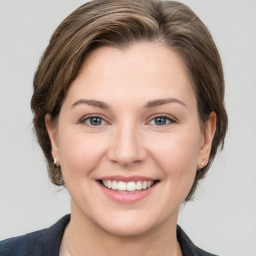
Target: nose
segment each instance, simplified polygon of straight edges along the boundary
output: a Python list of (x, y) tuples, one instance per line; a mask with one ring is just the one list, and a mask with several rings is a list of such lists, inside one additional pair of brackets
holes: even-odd
[(141, 135), (135, 125), (128, 124), (124, 124), (114, 130), (111, 145), (108, 151), (108, 158), (112, 163), (117, 163), (121, 166), (125, 167), (129, 166), (133, 166), (142, 162), (146, 159), (147, 155), (147, 151), (143, 145), (143, 139)]

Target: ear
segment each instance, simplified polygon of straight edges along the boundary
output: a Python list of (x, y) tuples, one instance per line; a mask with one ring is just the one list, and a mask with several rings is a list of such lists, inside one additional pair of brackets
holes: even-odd
[(57, 124), (56, 120), (54, 120), (50, 114), (46, 114), (45, 117), (45, 123), (46, 127), (51, 143), (52, 153), (52, 157), (57, 160), (57, 164), (58, 166), (59, 158), (59, 152), (58, 143), (57, 128)]
[[(198, 169), (200, 169), (206, 165), (207, 165), (209, 158), (211, 150), (212, 143), (216, 129), (216, 123), (217, 119), (216, 114), (215, 112), (211, 112), (209, 116), (209, 119), (206, 121), (205, 126), (204, 132), (202, 135), (202, 139), (199, 152), (198, 161)], [(204, 163), (203, 165), (201, 164)]]

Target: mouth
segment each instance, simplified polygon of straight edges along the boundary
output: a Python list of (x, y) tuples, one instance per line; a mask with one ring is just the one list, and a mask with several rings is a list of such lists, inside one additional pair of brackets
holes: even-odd
[(150, 188), (154, 186), (159, 182), (161, 181), (157, 180), (137, 180), (131, 181), (125, 182), (127, 181), (117, 180), (103, 179), (97, 181), (104, 187), (110, 190), (114, 190), (114, 191), (122, 193), (132, 193), (139, 192), (144, 190), (148, 190)]

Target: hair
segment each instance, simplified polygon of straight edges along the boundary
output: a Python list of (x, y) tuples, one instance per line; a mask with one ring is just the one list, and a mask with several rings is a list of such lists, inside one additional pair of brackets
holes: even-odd
[(60, 167), (55, 169), (51, 152), (51, 144), (44, 120), (45, 115), (49, 113), (54, 118), (58, 117), (63, 101), (70, 85), (76, 76), (87, 54), (96, 48), (105, 45), (124, 48), (141, 41), (154, 42), (160, 42), (180, 55), (184, 62), (191, 80), (197, 100), (199, 122), (202, 128), (213, 110), (216, 114), (217, 118), (216, 130), (213, 140), (208, 164), (196, 173), (194, 183), (185, 201), (191, 200), (198, 184), (198, 181), (204, 177), (212, 162), (218, 150), (223, 148), (227, 125), (227, 115), (224, 104), (224, 78), (221, 60), (216, 46), (208, 29), (192, 10), (184, 4), (174, 1), (144, 0), (95, 0), (86, 3), (72, 13), (61, 23), (53, 34), (41, 59), (33, 80), (34, 91), (31, 101), (31, 107), (34, 115), (33, 122), (38, 141), (48, 162), (49, 177), (54, 185), (64, 185)]

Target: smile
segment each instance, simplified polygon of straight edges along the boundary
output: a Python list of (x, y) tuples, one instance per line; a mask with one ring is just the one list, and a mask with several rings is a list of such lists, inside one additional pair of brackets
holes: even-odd
[(144, 190), (148, 189), (154, 185), (157, 181), (152, 181), (154, 180), (148, 181), (128, 181), (130, 182), (111, 180), (100, 180), (100, 183), (105, 187), (109, 189), (114, 190), (118, 192), (132, 192)]
[(156, 179), (155, 180), (149, 177), (135, 176), (105, 176), (100, 178), (96, 180), (100, 188), (104, 195), (110, 199), (119, 203), (126, 204), (132, 204), (136, 202), (140, 201), (149, 196), (155, 190), (157, 186), (160, 182), (160, 180)]

